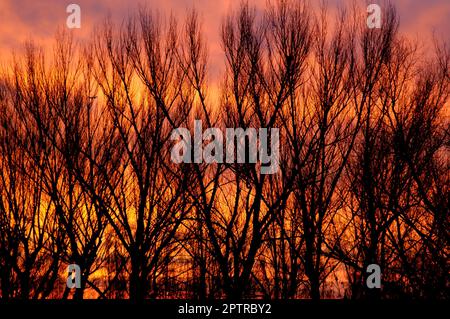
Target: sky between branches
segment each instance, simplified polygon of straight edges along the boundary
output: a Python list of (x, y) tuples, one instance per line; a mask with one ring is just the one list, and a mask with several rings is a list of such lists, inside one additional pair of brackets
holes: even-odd
[[(95, 26), (100, 24), (109, 14), (115, 22), (119, 23), (130, 15), (135, 13), (140, 5), (144, 4), (149, 8), (158, 10), (164, 13), (173, 13), (176, 17), (181, 19), (189, 9), (196, 8), (199, 12), (202, 20), (204, 33), (208, 42), (210, 70), (210, 74), (214, 80), (219, 77), (223, 64), (223, 55), (220, 43), (220, 26), (225, 14), (239, 6), (240, 0), (95, 0), (0, 0), (0, 52), (3, 62), (12, 50), (19, 51), (25, 41), (31, 39), (39, 45), (48, 46), (52, 43), (55, 33), (58, 29), (65, 28), (67, 16), (66, 7), (73, 2), (81, 6), (81, 29), (73, 30), (77, 39), (87, 39), (92, 32)], [(425, 51), (434, 32), (439, 39), (449, 41), (450, 19), (450, 0), (391, 0), (396, 5), (400, 19), (401, 31), (407, 35), (425, 42)], [(339, 5), (350, 5), (353, 0), (327, 0), (331, 15)], [(249, 0), (250, 4), (255, 6), (259, 10), (263, 10), (267, 0)], [(379, 0), (368, 0), (368, 3), (384, 3)], [(319, 2), (319, 0), (310, 1), (315, 7)], [(357, 3), (365, 4), (366, 0), (356, 0)]]

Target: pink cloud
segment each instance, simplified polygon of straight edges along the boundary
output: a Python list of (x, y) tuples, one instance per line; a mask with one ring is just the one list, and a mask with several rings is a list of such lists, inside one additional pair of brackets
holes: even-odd
[[(213, 76), (217, 76), (220, 72), (223, 56), (220, 44), (220, 25), (225, 14), (239, 6), (240, 1), (234, 0), (213, 1), (209, 0), (163, 0), (141, 1), (119, 0), (42, 0), (38, 1), (22, 0), (1, 0), (0, 5), (0, 54), (5, 55), (13, 49), (18, 49), (25, 40), (32, 38), (38, 43), (46, 45), (52, 42), (53, 36), (57, 30), (65, 27), (67, 15), (66, 6), (71, 3), (77, 3), (82, 9), (82, 28), (73, 32), (80, 39), (88, 38), (95, 26), (103, 21), (109, 13), (114, 21), (119, 22), (136, 11), (141, 3), (149, 8), (159, 10), (165, 13), (171, 12), (181, 21), (187, 11), (194, 7), (198, 10), (203, 21), (203, 30), (209, 46), (210, 63), (212, 67)], [(446, 0), (396, 0), (395, 2), (401, 19), (402, 32), (413, 35), (420, 39), (429, 39), (433, 30), (447, 37), (450, 29), (450, 1)], [(339, 0), (329, 0), (331, 13), (337, 5), (350, 4), (351, 1)], [(264, 7), (266, 0), (249, 0), (250, 4), (260, 9)], [(362, 0), (363, 5), (367, 1)], [(316, 5), (315, 1), (311, 2)]]

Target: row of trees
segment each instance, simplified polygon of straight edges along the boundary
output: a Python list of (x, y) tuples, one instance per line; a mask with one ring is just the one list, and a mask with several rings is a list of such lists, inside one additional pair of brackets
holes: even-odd
[[(447, 46), (437, 43), (434, 54), (423, 56), (415, 44), (398, 34), (398, 17), (392, 5), (385, 8), (382, 29), (369, 29), (357, 10), (342, 11), (332, 20), (324, 7), (319, 13), (301, 2), (280, 0), (260, 14), (246, 4), (225, 18), (220, 32), (226, 65), (217, 100), (212, 97), (208, 73), (207, 46), (196, 11), (189, 14), (182, 25), (146, 9), (119, 27), (107, 21), (84, 47), (74, 43), (69, 34), (59, 35), (51, 58), (31, 43), (0, 76), (0, 298), (164, 298), (189, 297), (196, 298), (241, 297), (292, 298), (310, 297), (393, 298), (401, 297), (448, 298), (449, 210), (449, 128), (448, 124), (450, 52)], [(259, 164), (176, 164), (171, 161), (171, 130), (180, 127), (192, 128), (196, 118), (209, 127), (279, 128), (281, 154), (278, 174), (261, 175)], [(381, 265), (383, 289), (366, 289), (366, 270), (368, 264)], [(67, 264), (80, 265), (82, 288), (72, 291), (65, 286)]]

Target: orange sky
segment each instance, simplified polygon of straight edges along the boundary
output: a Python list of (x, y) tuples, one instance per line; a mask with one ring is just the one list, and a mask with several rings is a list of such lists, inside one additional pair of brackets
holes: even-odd
[[(95, 25), (101, 23), (109, 13), (114, 20), (119, 22), (137, 9), (140, 4), (166, 12), (172, 11), (176, 16), (182, 17), (187, 10), (193, 7), (197, 8), (201, 15), (203, 22), (203, 29), (209, 44), (210, 71), (213, 78), (217, 77), (220, 72), (223, 58), (219, 41), (219, 30), (222, 18), (227, 11), (238, 6), (241, 0), (81, 0), (0, 0), (0, 53), (2, 57), (0, 64), (9, 56), (12, 49), (19, 50), (24, 41), (31, 38), (41, 44), (49, 44), (53, 39), (55, 33), (58, 28), (65, 28), (67, 16), (66, 10), (67, 4), (76, 3), (81, 7), (81, 29), (73, 31), (78, 39), (86, 39), (91, 33)], [(444, 39), (450, 42), (450, 0), (391, 0), (398, 8), (401, 21), (401, 31), (411, 36), (426, 41), (432, 38), (432, 33), (435, 32), (439, 38)], [(354, 0), (328, 0), (331, 10), (340, 4), (349, 4)], [(249, 0), (249, 2), (259, 8), (263, 8), (267, 0)], [(355, 0), (364, 3), (377, 3), (381, 0)], [(310, 1), (316, 4), (319, 0)]]

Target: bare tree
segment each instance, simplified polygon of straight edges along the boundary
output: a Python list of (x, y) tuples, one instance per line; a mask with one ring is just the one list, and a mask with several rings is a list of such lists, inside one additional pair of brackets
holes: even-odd
[[(74, 42), (69, 34), (59, 33), (51, 56), (30, 43), (0, 75), (0, 298), (131, 298), (230, 298), (395, 298), (399, 297), (448, 298), (449, 188), (449, 125), (448, 121), (450, 52), (446, 44), (436, 41), (434, 56), (423, 56), (415, 43), (398, 33), (399, 19), (394, 6), (386, 4), (381, 29), (368, 29), (361, 8), (341, 9), (333, 19), (324, 4), (319, 11), (300, 1), (276, 0), (260, 12), (246, 3), (224, 17), (220, 34), (226, 68), (217, 91), (209, 77), (208, 46), (197, 11), (189, 12), (180, 28), (174, 17), (143, 9), (117, 27), (108, 19), (84, 46)], [(197, 137), (187, 143), (194, 147), (186, 152), (192, 163), (173, 161), (176, 128)], [(81, 288), (74, 291), (66, 286), (68, 263), (81, 267)], [(367, 289), (369, 264), (378, 264), (382, 271), (382, 289)], [(214, 155), (231, 155), (226, 161), (202, 162), (195, 147), (207, 148), (215, 144)], [(208, 128), (233, 129), (223, 148), (217, 135), (197, 131), (198, 120)], [(267, 151), (275, 171), (268, 175), (260, 151), (262, 129), (267, 129)]]
[[(150, 12), (142, 11), (138, 18), (138, 26), (132, 21), (116, 35), (111, 25), (107, 25), (95, 44), (95, 75), (105, 100), (109, 117), (114, 126), (114, 133), (118, 141), (115, 152), (120, 155), (120, 165), (116, 168), (121, 178), (115, 183), (107, 180), (109, 172), (103, 171), (112, 203), (106, 216), (120, 242), (128, 253), (130, 265), (129, 280), (129, 296), (133, 299), (141, 299), (148, 296), (157, 296), (158, 291), (157, 281), (161, 268), (169, 264), (180, 248), (175, 239), (180, 236), (177, 232), (190, 207), (184, 192), (189, 182), (189, 176), (183, 167), (177, 166), (170, 162), (169, 140), (171, 129), (180, 125), (186, 116), (188, 105), (182, 90), (184, 78), (178, 62), (177, 28), (173, 17), (168, 21), (160, 20), (159, 16)], [(136, 89), (141, 89), (141, 95), (136, 94)]]

